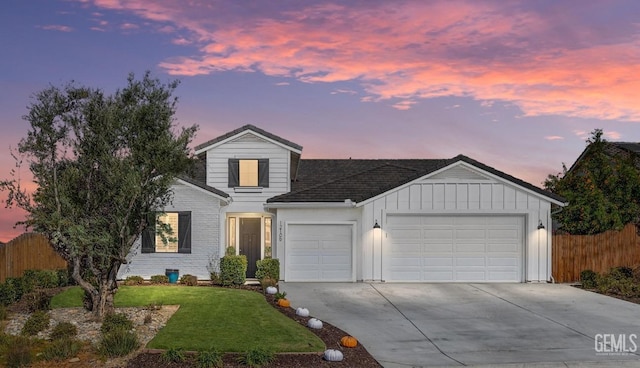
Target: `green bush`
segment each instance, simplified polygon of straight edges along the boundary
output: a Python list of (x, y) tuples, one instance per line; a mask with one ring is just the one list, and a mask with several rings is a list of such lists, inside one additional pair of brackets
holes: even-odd
[(211, 349), (207, 351), (198, 351), (196, 358), (197, 368), (219, 368), (223, 366), (223, 362), (222, 358), (223, 354), (215, 349)]
[(184, 361), (185, 360), (185, 356), (181, 348), (171, 348), (167, 350), (165, 350), (162, 354), (162, 360), (167, 363), (180, 363)]
[(253, 348), (246, 352), (238, 358), (238, 362), (244, 365), (252, 367), (259, 367), (263, 365), (267, 364), (273, 361), (275, 357), (273, 352), (263, 348)]
[(596, 280), (597, 288), (598, 292), (605, 294), (613, 294), (626, 297), (640, 297), (640, 286), (632, 278), (620, 277), (619, 273), (616, 272), (612, 274), (597, 275)]
[(17, 300), (16, 298), (16, 294), (12, 284), (5, 283), (1, 283), (3, 284), (0, 284), (0, 305), (7, 306), (13, 303)]
[(6, 360), (7, 367), (11, 368), (15, 368), (27, 366), (32, 362), (33, 358), (32, 347), (32, 343), (30, 339), (25, 337), (16, 336), (16, 337), (11, 338), (8, 344), (5, 356)]
[(73, 324), (69, 322), (60, 322), (53, 328), (50, 334), (50, 338), (53, 340), (64, 339), (68, 339), (77, 336), (77, 327)]
[(211, 271), (213, 272), (210, 272), (210, 278), (212, 285), (221, 285), (221, 282), (220, 273), (215, 271)]
[(6, 320), (8, 315), (6, 307), (4, 305), (0, 304), (0, 321)]
[(590, 270), (583, 270), (580, 274), (580, 281), (583, 288), (588, 289), (592, 289), (596, 287), (597, 286), (596, 279), (597, 275), (594, 271)]
[(37, 291), (30, 292), (24, 295), (21, 300), (24, 304), (25, 308), (28, 312), (43, 311), (47, 311), (51, 309), (50, 304), (52, 296), (42, 290), (35, 290)]
[(235, 256), (236, 254), (236, 248), (233, 246), (228, 246), (225, 251), (225, 256)]
[(11, 288), (12, 292), (9, 292), (13, 295), (13, 299), (9, 304), (21, 299), (22, 296), (26, 293), (33, 291), (33, 286), (29, 283), (22, 277), (7, 277), (4, 284)]
[(609, 273), (609, 276), (617, 280), (629, 279), (633, 278), (633, 271), (630, 267), (621, 266), (612, 268), (611, 269)]
[(37, 334), (42, 331), (46, 330), (49, 326), (50, 322), (50, 317), (48, 313), (44, 311), (36, 311), (27, 319), (22, 329), (21, 334), (27, 336), (32, 336)]
[(117, 329), (103, 335), (98, 345), (98, 350), (101, 355), (108, 357), (115, 357), (124, 356), (136, 350), (139, 346), (139, 342), (135, 333), (121, 329)]
[(264, 259), (256, 261), (257, 268), (256, 273), (256, 277), (259, 281), (267, 277), (277, 281), (279, 279), (280, 271), (280, 267), (279, 260), (271, 258), (272, 259)]
[(58, 274), (56, 270), (26, 270), (23, 275), (23, 277), (27, 283), (29, 283), (32, 287), (36, 289), (43, 288), (54, 288), (59, 286), (59, 279)]
[(104, 334), (108, 334), (108, 333), (120, 330), (127, 331), (131, 330), (133, 327), (133, 323), (125, 314), (119, 313), (112, 313), (105, 315), (102, 324), (100, 331)]
[(133, 275), (135, 276), (129, 276), (125, 279), (124, 284), (130, 286), (141, 285), (145, 282), (144, 281), (143, 277)]
[(239, 286), (244, 284), (246, 279), (247, 260), (245, 255), (226, 255), (221, 259), (220, 266), (220, 276), (222, 285), (227, 286), (233, 286), (231, 285)]
[(153, 284), (165, 284), (169, 283), (169, 279), (168, 276), (164, 275), (153, 275), (152, 277), (151, 275), (150, 282)]
[(180, 277), (180, 283), (185, 285), (188, 286), (197, 286), (198, 284), (198, 280), (197, 276), (192, 275), (188, 274), (186, 274)]
[(58, 269), (56, 271), (58, 279), (58, 286), (60, 287), (64, 287), (68, 286), (73, 285), (73, 280), (68, 269)]
[(80, 351), (82, 345), (79, 341), (66, 337), (65, 338), (59, 339), (53, 341), (45, 347), (42, 353), (43, 360), (52, 361), (50, 360), (61, 361), (73, 357)]

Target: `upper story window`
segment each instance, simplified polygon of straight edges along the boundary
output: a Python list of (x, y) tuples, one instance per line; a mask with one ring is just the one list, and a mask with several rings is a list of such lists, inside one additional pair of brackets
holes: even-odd
[(228, 185), (230, 188), (241, 187), (269, 187), (269, 159), (229, 159), (229, 166)]

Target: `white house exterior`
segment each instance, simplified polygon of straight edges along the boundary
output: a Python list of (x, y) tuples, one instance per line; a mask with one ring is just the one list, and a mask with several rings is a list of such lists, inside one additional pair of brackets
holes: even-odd
[(164, 274), (166, 267), (207, 279), (217, 259), (229, 249), (237, 254), (245, 254), (254, 267), (248, 270), (248, 278), (255, 274), (255, 261), (267, 257), (279, 258), (281, 266), (281, 279), (288, 281), (345, 281), (426, 282), (546, 282), (551, 278), (551, 205), (564, 206), (564, 200), (539, 188), (464, 156), (448, 159), (424, 160), (301, 160), (302, 147), (251, 125), (247, 125), (196, 147), (196, 152), (204, 163), (205, 170), (199, 177), (176, 182), (174, 204), (167, 211), (192, 211), (190, 253), (137, 253), (131, 257), (131, 265), (121, 269), (120, 276)]

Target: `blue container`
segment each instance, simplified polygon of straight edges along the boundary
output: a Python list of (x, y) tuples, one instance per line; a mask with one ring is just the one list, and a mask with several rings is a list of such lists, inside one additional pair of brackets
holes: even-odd
[(166, 269), (165, 274), (168, 278), (170, 283), (174, 284), (177, 283), (179, 275), (179, 270), (177, 269)]

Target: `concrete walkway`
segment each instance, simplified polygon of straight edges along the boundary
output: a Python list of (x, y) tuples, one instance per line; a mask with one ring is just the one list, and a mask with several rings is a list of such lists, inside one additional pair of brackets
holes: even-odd
[[(456, 366), (509, 364), (505, 367), (640, 367), (640, 305), (588, 292), (566, 285), (544, 284), (449, 284), (281, 283), (281, 289), (286, 292), (294, 307), (302, 306), (310, 309), (311, 315), (335, 325), (358, 338), (373, 356), (385, 367)], [(615, 348), (608, 344), (612, 338), (626, 345)]]

